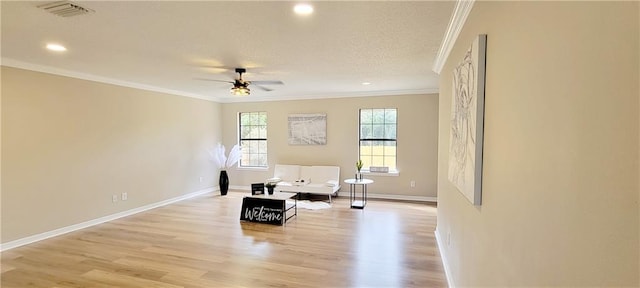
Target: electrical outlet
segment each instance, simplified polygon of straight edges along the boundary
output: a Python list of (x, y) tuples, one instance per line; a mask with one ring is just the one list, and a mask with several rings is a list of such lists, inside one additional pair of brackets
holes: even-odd
[(416, 184), (414, 180), (411, 180), (410, 182), (410, 186), (411, 188), (415, 188)]
[(121, 195), (121, 200), (126, 201), (128, 198), (128, 194), (127, 192), (123, 192)]
[(203, 182), (203, 178), (201, 175), (199, 178), (199, 182), (202, 183)]
[(118, 201), (118, 196), (116, 195), (112, 195), (112, 202), (114, 202), (114, 203)]

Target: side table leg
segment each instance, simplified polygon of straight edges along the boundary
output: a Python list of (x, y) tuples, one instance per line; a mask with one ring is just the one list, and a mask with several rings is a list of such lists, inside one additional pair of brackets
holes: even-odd
[(366, 206), (367, 202), (367, 186), (369, 185), (365, 184), (363, 186), (364, 191), (363, 196), (363, 209)]

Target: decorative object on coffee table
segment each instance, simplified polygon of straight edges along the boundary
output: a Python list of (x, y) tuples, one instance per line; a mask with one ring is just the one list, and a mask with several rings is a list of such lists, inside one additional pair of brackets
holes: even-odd
[(254, 183), (252, 184), (251, 185), (251, 189), (252, 195), (259, 195), (264, 194), (265, 183)]
[(276, 183), (272, 182), (267, 182), (265, 185), (266, 189), (267, 187), (268, 194), (272, 195), (274, 192), (274, 188), (276, 187)]
[(363, 163), (361, 159), (359, 159), (356, 163), (357, 172), (355, 176), (356, 181), (357, 180), (362, 179), (361, 168), (363, 167)]
[(220, 170), (219, 185), (220, 191), (222, 196), (226, 195), (228, 191), (229, 184), (229, 180), (227, 170), (237, 163), (242, 155), (240, 146), (235, 144), (227, 157), (225, 146), (219, 143), (214, 149), (208, 150), (212, 160)]

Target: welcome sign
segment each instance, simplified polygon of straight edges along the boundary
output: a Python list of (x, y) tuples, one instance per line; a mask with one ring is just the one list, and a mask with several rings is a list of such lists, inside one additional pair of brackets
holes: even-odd
[(277, 225), (281, 225), (284, 223), (285, 207), (285, 201), (272, 199), (264, 199), (245, 197), (243, 199), (240, 220), (270, 224)]

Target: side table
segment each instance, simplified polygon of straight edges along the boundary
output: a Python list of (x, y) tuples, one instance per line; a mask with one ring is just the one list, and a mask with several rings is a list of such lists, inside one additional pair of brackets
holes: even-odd
[[(375, 182), (369, 179), (358, 179), (360, 180), (352, 179), (347, 179), (343, 181), (350, 186), (350, 207), (357, 209), (362, 209), (366, 206), (367, 196), (367, 185)], [(357, 186), (360, 186), (361, 190), (361, 200), (357, 200)]]

